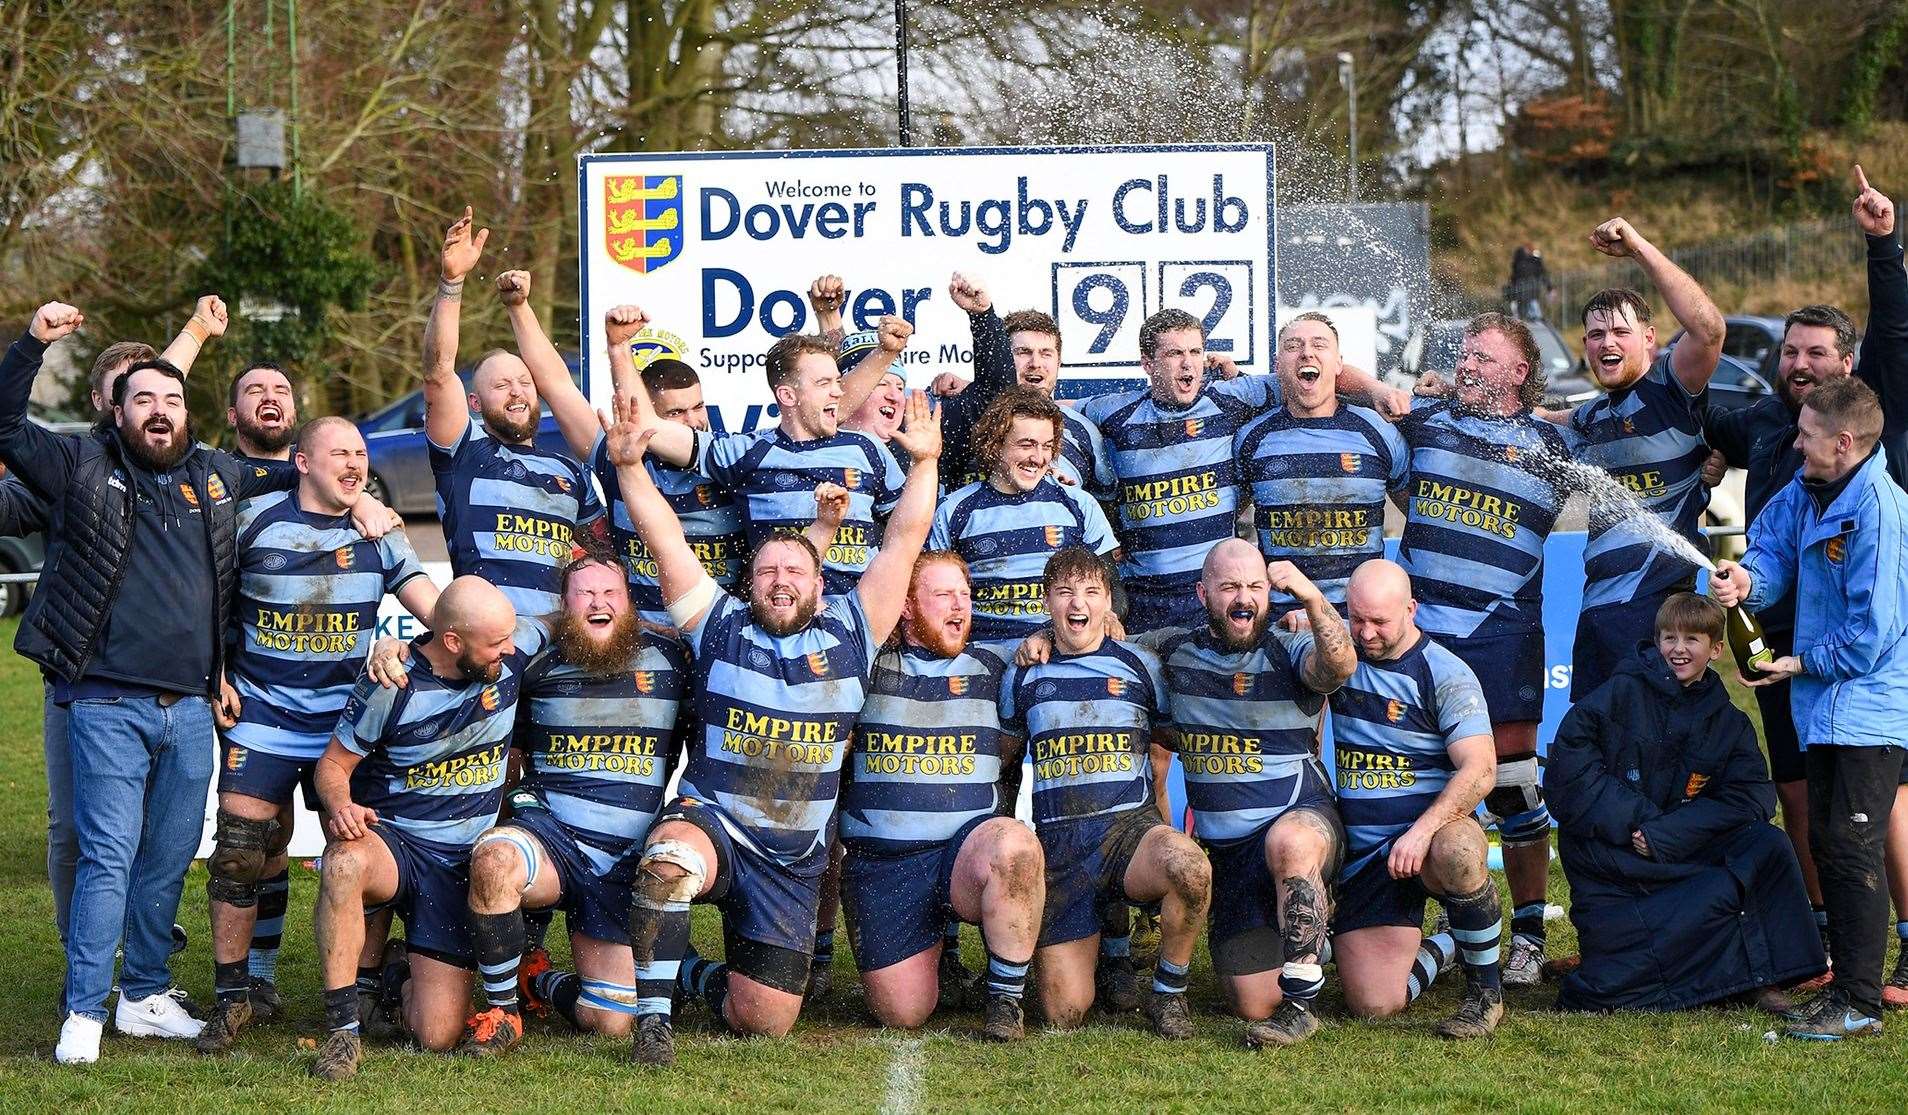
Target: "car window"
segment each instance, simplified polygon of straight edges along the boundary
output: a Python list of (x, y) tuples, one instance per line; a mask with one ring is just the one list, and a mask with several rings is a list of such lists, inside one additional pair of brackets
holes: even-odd
[(1753, 363), (1759, 363), (1772, 347), (1772, 342), (1767, 332), (1759, 326), (1743, 323), (1729, 325), (1726, 330), (1723, 353), (1730, 356), (1739, 357)]

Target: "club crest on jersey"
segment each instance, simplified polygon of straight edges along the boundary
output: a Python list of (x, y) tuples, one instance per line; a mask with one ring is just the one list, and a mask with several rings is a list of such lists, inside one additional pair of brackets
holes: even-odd
[(1631, 417), (1625, 416), (1620, 421), (1621, 430), (1625, 436), (1633, 436), (1636, 432), (1635, 424)]
[(679, 256), (682, 247), (683, 201), (683, 176), (608, 175), (604, 180), (604, 247), (611, 260), (638, 273), (654, 272)]
[(851, 491), (857, 490), (860, 486), (861, 476), (861, 470), (850, 468), (844, 468), (842, 474), (842, 486)]
[(708, 485), (699, 485), (694, 488), (694, 497), (701, 506), (706, 507), (712, 506), (714, 501), (713, 495)]
[(1685, 786), (1685, 799), (1696, 797), (1706, 785), (1711, 778), (1708, 774), (1692, 772), (1689, 776)]
[(496, 685), (487, 685), (480, 694), (480, 703), (485, 712), (494, 712), (499, 708), (501, 701), (500, 693)]
[(1402, 701), (1395, 699), (1387, 700), (1386, 709), (1386, 716), (1388, 721), (1392, 723), (1399, 723), (1405, 718), (1406, 706)]
[(1517, 447), (1513, 446), (1502, 446), (1503, 458), (1506, 462), (1515, 464), (1519, 462), (1520, 458), (1520, 453)]
[(969, 682), (968, 677), (957, 675), (947, 677), (948, 692), (952, 696), (963, 696), (969, 691)]
[(1185, 436), (1190, 439), (1202, 436), (1204, 425), (1204, 418), (1190, 418), (1184, 421)]
[(352, 547), (346, 546), (335, 551), (335, 558), (337, 566), (340, 570), (348, 570), (354, 567), (355, 559), (355, 554)]
[(1060, 548), (1064, 543), (1064, 528), (1058, 525), (1046, 525), (1043, 532), (1045, 542), (1049, 547)]
[(1127, 687), (1126, 681), (1119, 678), (1107, 678), (1106, 685), (1109, 696), (1120, 697), (1125, 694)]
[(826, 652), (810, 652), (806, 657), (807, 665), (815, 677), (826, 677), (829, 673), (829, 663)]
[(234, 746), (226, 751), (225, 764), (227, 771), (237, 772), (243, 769), (247, 761), (249, 753), (246, 748)]
[(643, 670), (636, 670), (633, 675), (634, 684), (637, 691), (642, 694), (651, 694), (655, 688), (655, 679), (653, 671)]
[(216, 472), (208, 474), (206, 485), (208, 496), (214, 501), (222, 501), (227, 498), (227, 492), (220, 476)]
[(186, 502), (194, 507), (199, 507), (199, 499), (196, 491), (189, 482), (180, 482), (178, 486), (181, 493)]
[(1232, 688), (1237, 696), (1243, 697), (1249, 695), (1252, 680), (1250, 675), (1244, 672), (1235, 672), (1232, 678)]
[(1360, 462), (1357, 453), (1345, 452), (1340, 454), (1339, 460), (1342, 471), (1349, 475), (1355, 475), (1359, 472)]
[(565, 477), (557, 476), (552, 478), (560, 493), (568, 495), (571, 492), (572, 486), (570, 481)]
[(1837, 536), (1828, 540), (1826, 547), (1826, 557), (1833, 564), (1842, 564), (1846, 557), (1846, 551), (1847, 545), (1846, 536)]

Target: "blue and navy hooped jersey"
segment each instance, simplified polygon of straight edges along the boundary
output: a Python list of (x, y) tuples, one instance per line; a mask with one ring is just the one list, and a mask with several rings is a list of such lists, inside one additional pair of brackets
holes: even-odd
[(454, 575), (479, 575), (502, 591), (521, 615), (543, 615), (557, 612), (560, 602), (556, 592), (562, 566), (569, 560), (574, 530), (594, 521), (603, 511), (584, 468), (571, 458), (533, 446), (506, 445), (497, 441), (472, 417), (457, 445), (448, 447), (431, 444), (429, 454), (436, 482), (437, 504)]
[(1004, 664), (994, 653), (971, 646), (951, 659), (905, 641), (876, 659), (867, 699), (861, 711), (841, 796), (840, 838), (851, 849), (877, 855), (904, 853), (946, 843), (970, 820), (997, 812), (1003, 743), (997, 704)]
[(367, 675), (359, 680), (339, 719), (335, 735), (345, 748), (363, 757), (351, 778), (351, 800), (376, 812), (379, 822), (446, 849), (466, 850), (496, 821), (501, 805), (506, 763), (525, 672), (547, 645), (548, 632), (540, 621), (524, 618), (516, 623), (513, 654), (504, 657), (497, 681), (485, 682), (436, 676), (418, 647), (424, 639), (413, 640), (408, 684), (402, 688), (384, 688)]
[(383, 597), (424, 572), (404, 533), (395, 530), (374, 543), (353, 528), (349, 515), (328, 516), (301, 511), (294, 492), (279, 492), (245, 502), (238, 523), (239, 573), (236, 649), (229, 660), (227, 677), (241, 698), (240, 722), (224, 733), (234, 744), (286, 758), (314, 761), (321, 756), (353, 687), (376, 630), (378, 610)]
[[(1370, 409), (1341, 404), (1332, 416), (1302, 419), (1279, 407), (1249, 424), (1236, 438), (1235, 447), (1251, 495), (1260, 549), (1268, 559), (1290, 560), (1342, 611), (1347, 583), (1358, 564), (1382, 555), (1386, 495), (1403, 487), (1410, 462), (1409, 451), (1397, 429)], [(1271, 596), (1278, 610), (1289, 610), (1297, 601), (1275, 590)]]
[(1568, 460), (1568, 439), (1556, 426), (1527, 413), (1506, 417), (1481, 416), (1458, 411), (1442, 400), (1422, 400), (1399, 426), (1411, 453), (1406, 520), (1399, 555), (1419, 602), (1417, 625), (1434, 634), (1467, 638), (1489, 624), (1495, 633), (1534, 632), (1541, 629), (1543, 546), (1569, 494), (1559, 473), (1544, 473), (1548, 462)]
[(514, 742), (527, 754), (524, 782), (571, 834), (597, 874), (603, 875), (644, 838), (658, 811), (676, 751), (688, 662), (681, 644), (664, 635), (645, 631), (625, 667), (606, 675), (593, 675), (554, 652), (541, 657), (526, 673)]
[(823, 481), (839, 484), (850, 492), (848, 510), (824, 559), (825, 592), (839, 595), (851, 591), (879, 548), (879, 521), (893, 510), (906, 479), (890, 450), (868, 434), (844, 430), (829, 438), (796, 441), (779, 429), (714, 438), (699, 432), (696, 439), (697, 470), (735, 493), (741, 505), (748, 542), (753, 549), (774, 533), (801, 532), (815, 521), (814, 488)]
[(1159, 404), (1147, 389), (1094, 397), (1083, 404), (1086, 417), (1098, 425), (1108, 447), (1118, 482), (1119, 529), (1126, 554), (1120, 572), (1131, 589), (1157, 593), (1190, 592), (1209, 548), (1218, 540), (1233, 537), (1242, 475), (1232, 442), (1241, 427), (1280, 398), (1276, 376), (1247, 375), (1208, 384), (1193, 404), (1181, 410)]
[(1054, 473), (1075, 486), (1082, 488), (1097, 501), (1111, 501), (1117, 498), (1118, 482), (1107, 446), (1099, 427), (1072, 407), (1062, 405), (1063, 426), (1060, 450), (1052, 465)]
[(973, 612), (973, 639), (984, 642), (1023, 638), (1040, 629), (1049, 619), (1044, 599), (1044, 572), (1051, 554), (1066, 547), (1085, 546), (1100, 554), (1111, 554), (1118, 545), (1103, 511), (1088, 493), (1045, 477), (1031, 492), (1006, 494), (983, 482), (970, 484), (940, 502), (927, 543), (930, 549), (956, 551), (969, 565)]
[[(680, 522), (687, 541), (710, 577), (722, 588), (729, 589), (743, 580), (747, 556), (740, 509), (731, 493), (694, 470), (672, 468), (646, 456), (644, 466)], [(603, 437), (599, 437), (591, 454), (590, 466), (608, 502), (610, 534), (628, 574), (631, 602), (643, 619), (665, 626), (673, 626), (661, 595), (656, 562), (635, 529), (620, 490), (616, 468), (609, 462)]]
[(1330, 697), (1338, 810), (1348, 838), (1347, 863), (1340, 877), (1350, 877), (1370, 854), (1381, 853), (1428, 809), (1447, 784), (1455, 766), (1447, 751), (1453, 743), (1475, 736), (1491, 737), (1491, 725), (1483, 694), (1471, 668), (1423, 634), (1415, 645), (1396, 660), (1374, 662), (1362, 658), (1350, 680)]
[(1306, 686), (1299, 671), (1314, 642), (1310, 633), (1293, 634), (1271, 625), (1258, 645), (1246, 651), (1227, 651), (1207, 628), (1177, 630), (1159, 642), (1159, 655), (1166, 681), (1170, 728), (1163, 741), (1179, 755), (1196, 832), (1200, 839), (1220, 844), (1248, 837), (1292, 805), (1303, 788), (1304, 765), (1311, 759), (1325, 697)]
[[(1666, 351), (1636, 384), (1584, 403), (1571, 414), (1570, 429), (1579, 440), (1575, 447), (1577, 458), (1602, 467), (1639, 498), (1660, 521), (1704, 552), (1707, 548), (1697, 529), (1710, 494), (1699, 476), (1708, 453), (1702, 428), (1707, 395), (1691, 396), (1676, 379)], [(1584, 555), (1586, 583), (1584, 609), (1654, 597), (1689, 583), (1695, 567), (1651, 544), (1633, 518), (1593, 515)]]
[(683, 631), (693, 660), (702, 740), (691, 743), (679, 793), (720, 807), (730, 835), (787, 866), (817, 872), (824, 869), (844, 758), (877, 650), (856, 595), (826, 597), (812, 624), (788, 636), (773, 636), (752, 622), (748, 605), (733, 596), (719, 593), (699, 624)]
[(1155, 726), (1165, 722), (1167, 703), (1166, 684), (1156, 655), (1134, 644), (1107, 638), (1097, 651), (1072, 656), (1055, 652), (1047, 663), (1025, 668), (1011, 666), (1000, 690), (1002, 729), (1026, 740), (1034, 771), (1033, 808), (1037, 825), (1099, 818), (1151, 803), (1153, 794), (1150, 753)]

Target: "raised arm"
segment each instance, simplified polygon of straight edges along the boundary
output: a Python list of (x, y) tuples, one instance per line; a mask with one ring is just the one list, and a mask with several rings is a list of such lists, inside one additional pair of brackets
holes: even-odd
[(0, 458), (30, 491), (50, 501), (64, 492), (78, 459), (78, 443), (73, 437), (55, 434), (28, 420), (28, 402), (48, 347), (77, 330), (84, 322), (83, 314), (73, 306), (51, 301), (37, 308), (26, 332), (8, 348), (0, 363)]
[(226, 305), (217, 294), (209, 294), (198, 299), (193, 313), (181, 331), (159, 356), (187, 374), (206, 343), (211, 339), (223, 336), (228, 326), (228, 313)]
[(815, 520), (802, 532), (818, 553), (825, 556), (835, 543), (841, 522), (845, 517), (849, 503), (849, 494), (846, 488), (828, 481), (817, 485), (814, 494), (817, 509)]
[(469, 427), (470, 415), (466, 389), (455, 370), (462, 294), (466, 277), (478, 261), (490, 230), (486, 228), (472, 232), (474, 222), (471, 207), (465, 207), (464, 214), (446, 231), (440, 258), (441, 275), (427, 325), (423, 353), (424, 376), (425, 430), (430, 443), (447, 449), (457, 445)]
[(1301, 680), (1314, 692), (1328, 694), (1337, 690), (1350, 678), (1357, 665), (1356, 653), (1345, 622), (1316, 586), (1290, 561), (1273, 561), (1268, 564), (1268, 581), (1273, 589), (1291, 595), (1301, 603), (1308, 620), (1314, 646), (1304, 657), (1300, 665)]
[(1725, 335), (1725, 320), (1699, 283), (1633, 228), (1627, 220), (1619, 217), (1606, 220), (1589, 234), (1590, 245), (1609, 257), (1634, 259), (1654, 285), (1686, 333), (1674, 348), (1670, 368), (1685, 391), (1694, 396), (1704, 391), (1719, 362)]
[(511, 270), (499, 275), (496, 283), (497, 291), (511, 325), (519, 354), (530, 372), (538, 396), (550, 410), (573, 455), (587, 461), (599, 431), (598, 419), (586, 396), (577, 386), (559, 352), (549, 340), (528, 300), (532, 277), (528, 271)]
[[(620, 491), (633, 524), (657, 565), (659, 586), (665, 605), (674, 605), (706, 582), (714, 587), (699, 559), (688, 544), (680, 522), (641, 462), (656, 428), (674, 423), (643, 424), (643, 413), (637, 403), (640, 391), (633, 396), (619, 393), (614, 400), (616, 419), (613, 423), (607, 414), (600, 417), (608, 459), (616, 470)], [(696, 627), (715, 598), (711, 592), (708, 601), (692, 615), (674, 617), (680, 630)]]
[(845, 298), (845, 287), (841, 276), (826, 274), (813, 280), (806, 296), (813, 313), (814, 333), (828, 339), (838, 347), (845, 334), (841, 311)]
[(625, 304), (613, 307), (605, 313), (605, 335), (614, 395), (619, 399), (626, 399), (635, 407), (639, 426), (652, 431), (647, 444), (649, 453), (668, 464), (686, 468), (695, 462), (695, 433), (680, 423), (663, 421), (656, 413), (629, 349), (629, 342), (648, 322), (648, 317), (639, 307)]
[(877, 328), (879, 347), (862, 358), (853, 370), (840, 379), (842, 396), (838, 404), (838, 414), (852, 415), (871, 394), (907, 345), (914, 327), (903, 318), (891, 315), (881, 318)]
[(1869, 185), (1860, 166), (1854, 168), (1859, 191), (1853, 209), (1866, 237), (1870, 311), (1857, 374), (1876, 392), (1884, 412), (1884, 435), (1892, 435), (1908, 427), (1908, 272), (1904, 272), (1903, 249), (1897, 233), (1895, 207), (1885, 194)]
[(899, 500), (888, 521), (880, 549), (859, 580), (856, 591), (875, 643), (885, 642), (900, 617), (914, 565), (931, 528), (938, 491), (938, 461), (942, 447), (939, 414), (925, 392), (910, 392), (903, 427), (894, 434), (893, 443), (909, 454), (912, 462)]
[(972, 340), (973, 387), (987, 392), (990, 399), (1015, 383), (1016, 373), (1010, 338), (987, 290), (976, 279), (957, 272), (950, 277), (949, 298), (968, 315)]

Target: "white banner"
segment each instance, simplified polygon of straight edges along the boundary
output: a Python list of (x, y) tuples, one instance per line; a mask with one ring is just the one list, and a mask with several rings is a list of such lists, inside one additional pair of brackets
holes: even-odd
[(814, 329), (805, 293), (815, 276), (832, 272), (846, 279), (845, 329), (873, 329), (884, 314), (899, 314), (917, 329), (901, 365), (910, 385), (923, 386), (942, 370), (969, 371), (972, 338), (966, 315), (947, 298), (948, 278), (957, 270), (982, 283), (1000, 314), (1031, 307), (1051, 313), (1061, 326), (1063, 364), (1073, 382), (1136, 376), (1139, 324), (1159, 308), (1181, 307), (1206, 322), (1208, 351), (1224, 353), (1249, 370), (1268, 369), (1274, 314), (1273, 154), (1269, 144), (1082, 148), (918, 149), (586, 155), (580, 159), (582, 346), (592, 398), (602, 405), (610, 395), (601, 322), (606, 309), (625, 302), (643, 306), (653, 323), (635, 342), (639, 361), (675, 355), (699, 371), (716, 429), (737, 433), (772, 424), (778, 416), (762, 372), (763, 356), (776, 337)]

